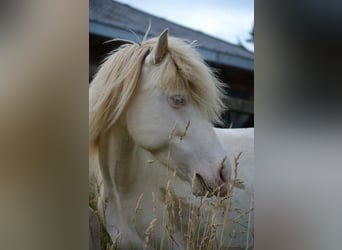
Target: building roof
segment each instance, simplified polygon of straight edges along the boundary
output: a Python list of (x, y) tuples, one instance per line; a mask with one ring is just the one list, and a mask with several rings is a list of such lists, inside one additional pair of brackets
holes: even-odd
[(217, 63), (252, 71), (254, 70), (254, 54), (248, 51), (239, 45), (235, 45), (195, 30), (190, 29), (174, 23), (162, 18), (155, 16), (134, 8), (128, 5), (111, 0), (90, 0), (90, 23), (89, 25), (90, 33), (111, 38), (121, 38), (136, 41), (137, 39), (132, 32), (133, 31), (142, 39), (151, 20), (151, 29), (148, 36), (158, 36), (165, 28), (169, 28), (169, 35), (182, 38), (190, 42), (197, 40), (199, 45), (198, 50), (206, 60)]

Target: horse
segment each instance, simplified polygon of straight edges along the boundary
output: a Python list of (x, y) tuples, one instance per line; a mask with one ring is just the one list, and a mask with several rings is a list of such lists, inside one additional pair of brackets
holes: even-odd
[[(252, 212), (253, 179), (251, 172), (253, 168), (253, 130), (215, 129), (211, 123), (220, 123), (220, 114), (224, 109), (223, 96), (223, 86), (195, 49), (193, 43), (189, 44), (180, 39), (168, 36), (167, 29), (159, 37), (145, 40), (140, 44), (129, 42), (123, 45), (105, 60), (90, 85), (89, 92), (89, 137), (91, 185), (99, 189), (97, 207), (105, 227), (113, 242), (117, 243), (119, 249), (141, 248), (146, 249), (183, 249), (206, 248), (210, 243), (214, 248), (233, 247), (242, 240), (236, 235), (251, 235), (253, 228), (251, 216)], [(249, 216), (248, 227), (241, 233), (228, 218), (232, 212), (237, 217)], [(247, 166), (242, 173), (249, 179), (245, 183), (237, 178), (239, 160), (241, 165)], [(240, 195), (241, 190), (244, 202), (236, 198), (235, 203), (242, 205), (243, 209), (237, 210), (230, 203), (231, 198)], [(244, 247), (252, 242), (252, 237), (243, 241)], [(233, 184), (244, 187), (233, 188)]]

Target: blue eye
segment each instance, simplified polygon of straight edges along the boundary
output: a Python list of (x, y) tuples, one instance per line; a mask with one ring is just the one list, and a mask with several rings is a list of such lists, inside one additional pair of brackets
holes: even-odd
[(180, 95), (173, 95), (168, 98), (169, 103), (172, 107), (177, 109), (181, 107), (186, 105), (186, 100), (184, 96)]

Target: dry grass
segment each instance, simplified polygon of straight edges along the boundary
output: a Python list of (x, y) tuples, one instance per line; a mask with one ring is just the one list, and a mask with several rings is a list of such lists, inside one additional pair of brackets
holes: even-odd
[(97, 205), (99, 193), (99, 187), (96, 187), (94, 191), (93, 189), (90, 193), (89, 191), (89, 206), (92, 208), (100, 223), (101, 243), (101, 249), (104, 250), (113, 250), (118, 249), (118, 248), (117, 244), (118, 240), (117, 241), (113, 243), (107, 231), (100, 218), (98, 207)]
[[(163, 229), (161, 242), (168, 242), (168, 249), (173, 249), (173, 247), (180, 244), (174, 239), (173, 232), (178, 229), (184, 236), (186, 244), (184, 249), (229, 249), (230, 243), (237, 234), (245, 234), (245, 239), (241, 239), (241, 246), (246, 246), (246, 248), (233, 248), (236, 249), (251, 249), (247, 246), (254, 233), (250, 232), (251, 218), (251, 213), (253, 210), (253, 202), (250, 202), (250, 208), (246, 211), (231, 206), (231, 201), (234, 188), (243, 186), (243, 181), (238, 179), (237, 170), (241, 153), (234, 158), (234, 175), (228, 193), (225, 197), (217, 197), (212, 194), (217, 190), (210, 190), (201, 198), (201, 202), (199, 206), (196, 205), (195, 198), (193, 203), (184, 201), (184, 200), (175, 196), (172, 192), (170, 186), (170, 182), (168, 182), (164, 191), (165, 203), (163, 221)], [(153, 208), (154, 217), (145, 231), (145, 235), (144, 244), (141, 248), (146, 249), (152, 246), (152, 249), (163, 249), (156, 247), (159, 245), (154, 236), (155, 232), (156, 216), (155, 194), (152, 192)], [(119, 234), (113, 242), (102, 223), (101, 224), (101, 249), (106, 250), (112, 250), (119, 249), (120, 236)], [(98, 188), (97, 191), (90, 193), (89, 200), (89, 204), (99, 218), (99, 212), (97, 208)], [(133, 224), (136, 220), (136, 216), (139, 216), (139, 207), (143, 194), (141, 194), (138, 199), (136, 204), (134, 217), (132, 219)], [(236, 232), (230, 229), (228, 225), (229, 221), (240, 226), (243, 230)], [(239, 215), (234, 218), (229, 218), (229, 213), (233, 209)], [(230, 240), (227, 247), (227, 239), (231, 239)], [(244, 221), (247, 216), (248, 220)]]

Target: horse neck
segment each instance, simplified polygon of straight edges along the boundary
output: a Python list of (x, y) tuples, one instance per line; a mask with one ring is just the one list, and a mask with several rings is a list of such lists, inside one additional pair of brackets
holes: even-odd
[(116, 127), (111, 129), (108, 133), (101, 138), (99, 148), (99, 161), (104, 184), (107, 190), (111, 190), (115, 189), (121, 194), (129, 192), (133, 185), (137, 177), (137, 171), (139, 166), (136, 165), (136, 161), (137, 161), (139, 157), (136, 157), (137, 149), (138, 147), (132, 139), (127, 131), (124, 127)]
[[(99, 159), (103, 182), (103, 188), (101, 194), (101, 201), (99, 211), (104, 211), (102, 217), (106, 223), (107, 230), (113, 235), (117, 234), (119, 229), (124, 235), (128, 235), (130, 239), (136, 242), (140, 239), (136, 232), (144, 232), (153, 218), (157, 217), (158, 221), (156, 226), (161, 233), (165, 206), (166, 190), (168, 185), (172, 193), (179, 189), (177, 196), (183, 197), (188, 195), (190, 191), (189, 184), (182, 181), (178, 183), (178, 178), (169, 170), (157, 160), (147, 151), (138, 146), (130, 136), (126, 129), (122, 128), (115, 128), (106, 135), (100, 140)], [(139, 201), (139, 215), (136, 216), (135, 208), (137, 207)], [(173, 179), (175, 181), (168, 182), (169, 179)], [(135, 222), (132, 223), (133, 217)], [(153, 198), (153, 192), (155, 199)]]
[(161, 189), (165, 189), (169, 180), (171, 180), (170, 186), (173, 190), (175, 187), (180, 186), (182, 190), (189, 184), (184, 182), (176, 176), (173, 176), (173, 171), (169, 169), (161, 163), (150, 153), (135, 143), (125, 127), (115, 127), (100, 139), (99, 160), (104, 188), (105, 186), (106, 197), (111, 196), (112, 195), (107, 193), (115, 190), (121, 198), (125, 195), (134, 196), (139, 196), (142, 192), (149, 193), (153, 192), (158, 193)]

